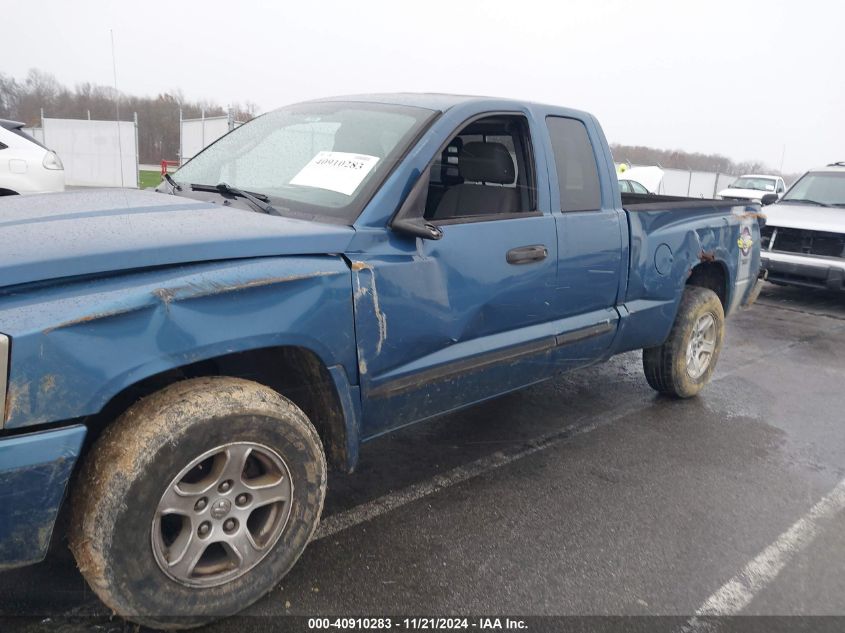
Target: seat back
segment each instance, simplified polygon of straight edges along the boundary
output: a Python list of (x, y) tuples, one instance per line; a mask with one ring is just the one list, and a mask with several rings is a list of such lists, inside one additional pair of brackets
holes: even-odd
[(465, 182), (451, 187), (444, 194), (437, 207), (432, 219), (446, 219), (456, 217), (489, 214), (516, 213), (520, 207), (519, 195), (515, 188), (503, 186), (513, 184), (515, 177), (515, 166), (509, 151), (503, 144), (492, 142), (470, 142), (463, 145), (459, 154), (458, 169)]

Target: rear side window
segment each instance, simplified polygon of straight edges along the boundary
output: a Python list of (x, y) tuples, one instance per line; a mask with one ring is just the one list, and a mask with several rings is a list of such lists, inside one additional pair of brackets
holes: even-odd
[(585, 127), (581, 121), (564, 117), (551, 116), (546, 119), (553, 149), (560, 192), (560, 209), (565, 212), (596, 210), (601, 208), (601, 198), (598, 174), (594, 152)]
[(20, 128), (11, 128), (10, 131), (20, 137), (46, 150), (48, 148), (43, 144)]

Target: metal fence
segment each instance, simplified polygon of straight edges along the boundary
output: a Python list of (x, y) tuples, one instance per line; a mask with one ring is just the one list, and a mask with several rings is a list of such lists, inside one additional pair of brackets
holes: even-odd
[(727, 188), (736, 178), (736, 176), (715, 172), (707, 172), (690, 170), (664, 169), (664, 175), (658, 193), (670, 195), (704, 198), (714, 198), (720, 190)]
[(23, 128), (24, 132), (34, 138), (41, 143), (44, 144), (44, 137), (43, 128), (39, 127), (27, 127)]
[(71, 186), (122, 187), (137, 188), (139, 184), (138, 126), (136, 114), (131, 121), (108, 121), (85, 119), (64, 119), (47, 117), (42, 114), (41, 126), (37, 128), (26, 128), (26, 132), (44, 145), (57, 152), (64, 166), (65, 184)]
[[(49, 118), (42, 109), (41, 126), (24, 128), (25, 132), (44, 145), (57, 152), (65, 167), (65, 183), (70, 186), (139, 187), (139, 169), (138, 124), (137, 114), (133, 114), (133, 121), (105, 121), (86, 119), (69, 119)], [(180, 110), (180, 131), (178, 164), (183, 164), (213, 142), (244, 122), (235, 120), (234, 111), (230, 108), (225, 116), (206, 117), (204, 111), (199, 119), (184, 119)], [(159, 165), (145, 167), (159, 171)]]
[(243, 123), (235, 120), (231, 107), (225, 116), (206, 117), (204, 111), (200, 119), (184, 119), (180, 109), (180, 129), (179, 160), (182, 165), (206, 147)]
[[(738, 176), (717, 172), (710, 172), (694, 170), (687, 170), (659, 167), (662, 172), (662, 178), (654, 193), (677, 196), (712, 199), (717, 196), (718, 192), (727, 188)], [(625, 178), (624, 174), (631, 170), (638, 168), (652, 168), (656, 166), (638, 165), (627, 163), (617, 163), (617, 168), (623, 165), (628, 169), (620, 173), (620, 178)]]

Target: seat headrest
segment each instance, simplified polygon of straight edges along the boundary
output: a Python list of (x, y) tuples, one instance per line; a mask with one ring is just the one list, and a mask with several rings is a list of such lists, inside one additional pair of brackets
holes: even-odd
[(459, 155), (459, 169), (462, 177), (466, 180), (473, 182), (486, 182), (500, 184), (512, 184), (515, 177), (514, 163), (508, 150), (503, 144), (494, 142), (469, 142), (464, 144)]

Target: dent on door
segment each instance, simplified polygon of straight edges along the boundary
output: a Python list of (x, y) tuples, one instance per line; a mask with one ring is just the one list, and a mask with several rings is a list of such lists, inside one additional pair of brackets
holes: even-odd
[(418, 241), (416, 251), (402, 255), (352, 261), (359, 371), (363, 397), (365, 434), (372, 434), (462, 406), (526, 384), (546, 375), (547, 352), (554, 339), (547, 331), (556, 270), (553, 220), (549, 215), (445, 226), (442, 241)]

